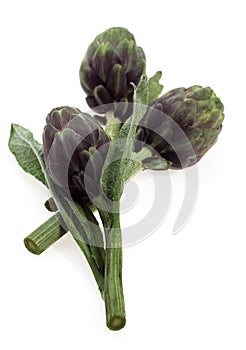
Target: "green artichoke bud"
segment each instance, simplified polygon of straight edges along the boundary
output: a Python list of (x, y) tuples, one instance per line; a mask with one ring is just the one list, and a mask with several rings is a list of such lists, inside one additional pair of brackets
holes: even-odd
[[(109, 110), (114, 109), (115, 115), (122, 120), (126, 119), (129, 113), (130, 106), (127, 106), (127, 102), (133, 102), (133, 87), (131, 83), (138, 84), (142, 75), (144, 74), (146, 62), (144, 53), (141, 47), (137, 46), (134, 36), (125, 28), (118, 27), (109, 29), (97, 36), (93, 42), (89, 46), (80, 68), (80, 79), (81, 85), (87, 95), (86, 101), (90, 108), (95, 109), (99, 113), (105, 113)], [(123, 104), (117, 104), (117, 102), (126, 102)], [(108, 106), (102, 106), (102, 105), (112, 104)]]
[[(205, 153), (214, 145), (222, 128), (222, 124), (224, 117), (223, 113), (224, 109), (223, 105), (212, 89), (208, 87), (204, 88), (197, 85), (187, 89), (183, 88), (177, 88), (165, 94), (153, 103), (151, 107), (143, 118), (142, 123), (143, 127), (139, 129), (138, 135), (138, 139), (153, 147), (154, 150), (166, 160), (171, 162), (171, 168), (178, 169), (191, 166), (200, 160)], [(153, 159), (145, 159), (144, 162), (151, 163)]]
[[(76, 108), (66, 107), (60, 107), (52, 110), (48, 115), (46, 119), (46, 124), (43, 134), (43, 141), (46, 167), (49, 175), (53, 182), (62, 189), (65, 195), (69, 195), (76, 201), (89, 204), (88, 191), (92, 197), (98, 195), (101, 172), (107, 152), (109, 139), (107, 135), (96, 120), (88, 114), (83, 113)], [(86, 166), (91, 156), (92, 158), (92, 164), (87, 170)], [(84, 183), (85, 169), (88, 181), (86, 188)]]

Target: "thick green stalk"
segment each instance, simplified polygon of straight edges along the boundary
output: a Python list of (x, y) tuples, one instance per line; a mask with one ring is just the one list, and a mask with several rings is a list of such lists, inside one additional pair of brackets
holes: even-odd
[[(122, 249), (121, 234), (119, 212), (119, 203), (123, 188), (123, 180), (121, 168), (121, 160), (119, 160), (108, 165), (108, 166), (104, 171), (102, 183), (105, 195), (107, 196), (107, 200), (99, 198), (99, 205), (96, 203), (104, 228), (106, 245), (105, 268), (104, 281), (105, 279), (104, 289), (105, 297), (106, 319), (108, 328), (112, 330), (119, 330), (125, 326), (126, 320), (123, 291), (122, 282)], [(108, 202), (109, 199), (110, 205)]]
[(122, 280), (122, 241), (120, 225), (119, 203), (114, 204), (114, 212), (99, 210), (105, 231), (106, 249), (105, 269), (104, 280), (105, 280), (104, 289), (107, 327), (113, 330), (119, 330), (125, 326), (126, 320), (125, 308), (123, 291)]
[(122, 241), (119, 216), (120, 208), (119, 202), (123, 191), (124, 184), (124, 180), (129, 167), (129, 163), (132, 163), (132, 156), (137, 127), (147, 108), (148, 98), (148, 82), (146, 76), (142, 76), (141, 80), (134, 93), (134, 101), (133, 114), (123, 125), (115, 137), (114, 141), (111, 142), (103, 168), (101, 180), (102, 188), (107, 199), (103, 199), (100, 206), (95, 202), (101, 216), (105, 230), (106, 248), (105, 273), (104, 277), (105, 281), (105, 301), (107, 322), (107, 326), (113, 330), (118, 330), (124, 327), (126, 321), (124, 299), (122, 284)]
[(40, 226), (24, 239), (24, 243), (26, 247), (31, 253), (39, 255), (64, 235), (67, 231), (63, 225), (60, 225), (61, 221), (61, 216), (58, 212), (58, 214), (54, 215), (45, 222)]

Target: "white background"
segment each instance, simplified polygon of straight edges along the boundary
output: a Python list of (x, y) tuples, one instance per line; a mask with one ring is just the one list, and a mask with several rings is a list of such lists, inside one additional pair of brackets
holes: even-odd
[[(1, 225), (0, 264), (1, 268), (0, 329), (0, 347), (5, 350), (20, 349), (95, 349), (158, 348), (171, 350), (246, 349), (246, 297), (245, 160), (246, 117), (245, 106), (245, 29), (244, 1), (154, 1), (147, 2), (121, 1), (10, 1), (1, 1), (0, 16), (1, 49), (0, 54), (0, 90), (1, 209)], [(7, 148), (7, 143), (11, 122), (19, 123), (33, 131), (35, 137), (40, 141), (46, 114), (54, 107), (67, 104), (87, 111), (83, 92), (80, 87), (78, 73), (80, 62), (88, 45), (98, 33), (112, 26), (124, 26), (134, 33), (137, 43), (144, 48), (147, 58), (147, 71), (150, 76), (161, 68), (166, 92), (174, 87), (198, 84), (212, 87), (225, 104), (226, 120), (218, 142), (199, 163), (199, 196), (193, 216), (182, 231), (176, 237), (171, 234), (173, 224), (181, 204), (184, 187), (182, 172), (172, 172), (173, 199), (167, 218), (153, 235), (142, 243), (124, 250), (124, 265), (123, 274), (127, 316), (127, 326), (119, 332), (111, 332), (105, 326), (104, 306), (85, 260), (69, 234), (41, 256), (33, 256), (24, 247), (22, 239), (50, 216), (42, 205), (49, 195), (45, 188), (21, 170)], [(141, 214), (143, 205), (150, 205), (144, 193), (150, 192), (151, 184), (147, 174), (141, 174), (135, 179), (139, 186), (140, 198), (134, 210)]]

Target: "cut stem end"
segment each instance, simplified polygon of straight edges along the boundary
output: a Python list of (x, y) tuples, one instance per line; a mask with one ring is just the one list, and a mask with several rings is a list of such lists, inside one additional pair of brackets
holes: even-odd
[(28, 237), (27, 236), (24, 240), (24, 244), (27, 249), (32, 253), (38, 255), (39, 255), (44, 251), (40, 249), (37, 244)]
[(110, 320), (109, 320), (107, 325), (110, 330), (117, 331), (123, 328), (124, 328), (124, 327), (126, 323), (126, 319), (121, 317), (122, 316), (112, 316)]

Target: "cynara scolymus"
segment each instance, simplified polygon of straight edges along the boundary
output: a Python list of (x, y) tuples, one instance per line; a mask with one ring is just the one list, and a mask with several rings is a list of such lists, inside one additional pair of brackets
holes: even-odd
[[(138, 139), (151, 146), (162, 157), (169, 162), (171, 168), (178, 169), (190, 166), (194, 164), (201, 159), (204, 154), (214, 145), (222, 128), (222, 124), (224, 117), (223, 113), (224, 109), (222, 102), (216, 95), (212, 89), (208, 87), (204, 88), (200, 86), (196, 85), (187, 89), (183, 88), (178, 88), (168, 92), (152, 103), (147, 113), (140, 124), (144, 127), (139, 128)], [(146, 159), (145, 162), (149, 163), (155, 159)]]
[[(145, 169), (166, 170), (170, 168), (179, 169), (191, 166), (201, 159), (216, 141), (221, 130), (224, 117), (223, 105), (212, 89), (196, 85), (189, 88), (177, 88), (160, 97), (163, 87), (159, 82), (162, 75), (160, 70), (148, 80), (145, 74), (146, 61), (143, 50), (137, 45), (133, 35), (126, 29), (117, 27), (109, 29), (98, 35), (88, 48), (80, 67), (80, 79), (82, 87), (87, 95), (86, 101), (93, 112), (101, 115), (94, 117), (75, 108), (66, 106), (53, 109), (47, 116), (43, 136), (43, 145), (36, 141), (30, 131), (16, 124), (12, 124), (9, 142), (9, 148), (23, 169), (47, 186), (50, 191), (50, 199), (45, 207), (56, 213), (24, 239), (26, 247), (35, 254), (40, 254), (69, 231), (83, 253), (90, 267), (105, 304), (107, 327), (112, 330), (119, 330), (126, 325), (126, 317), (122, 278), (122, 246), (124, 242), (121, 232), (121, 201), (125, 182), (140, 171)], [(147, 220), (155, 221), (155, 216), (147, 215), (141, 223), (152, 229)], [(139, 241), (139, 234), (134, 223), (131, 241)], [(99, 214), (104, 231), (102, 232), (93, 210)], [(106, 124), (104, 130), (95, 118)], [(158, 193), (160, 201), (163, 197)]]
[[(88, 114), (82, 112), (76, 108), (66, 106), (53, 109), (48, 115), (46, 119), (46, 124), (43, 134), (43, 141), (46, 165), (49, 175), (55, 184), (59, 186), (67, 195), (71, 195), (73, 199), (82, 203), (88, 203), (88, 190), (91, 196), (98, 195), (101, 172), (107, 152), (109, 139), (107, 135), (96, 120)], [(87, 177), (86, 187), (84, 182), (85, 170)], [(90, 166), (87, 166), (90, 159)]]
[[(127, 114), (127, 102), (133, 102), (133, 87), (132, 83), (136, 85), (139, 83), (141, 77), (145, 72), (145, 55), (141, 47), (137, 46), (134, 36), (125, 28), (116, 27), (118, 28), (111, 28), (100, 34), (96, 38), (89, 46), (81, 65), (80, 70), (80, 81), (83, 89), (87, 95), (86, 100), (90, 108), (101, 107), (96, 109), (98, 113), (104, 113), (113, 108), (116, 116), (124, 120), (129, 114), (129, 110)], [(117, 106), (117, 102), (126, 102), (123, 104)], [(107, 104), (114, 104), (107, 106), (101, 106)]]

